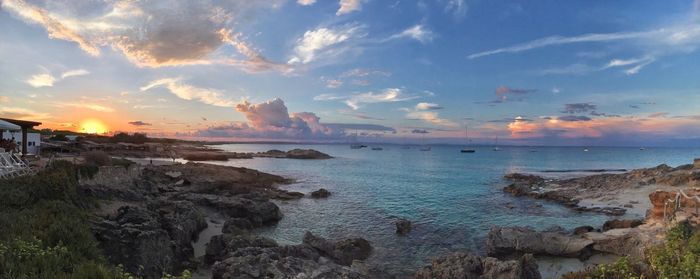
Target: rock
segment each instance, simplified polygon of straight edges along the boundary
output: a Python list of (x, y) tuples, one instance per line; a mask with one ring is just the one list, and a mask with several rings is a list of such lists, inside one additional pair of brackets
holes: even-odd
[(412, 228), (412, 222), (408, 220), (402, 218), (395, 222), (396, 228), (396, 233), (400, 235), (404, 235), (409, 233), (410, 232)]
[(182, 173), (178, 171), (169, 171), (164, 173), (166, 176), (171, 178), (176, 179), (180, 178), (182, 175)]
[(544, 180), (542, 177), (534, 175), (517, 173), (511, 173), (504, 176), (505, 179), (508, 180), (516, 182), (520, 182), (532, 185), (538, 184), (544, 182)]
[(541, 278), (536, 261), (532, 255), (526, 254), (517, 260), (503, 261), (493, 258), (485, 258), (463, 253), (456, 253), (448, 256), (433, 260), (431, 265), (420, 269), (416, 273), (414, 279), (447, 279), (458, 278), (491, 279), (537, 279)]
[(136, 274), (142, 274), (147, 278), (159, 278), (165, 272), (175, 274), (177, 261), (170, 237), (167, 231), (163, 229), (158, 221), (158, 215), (143, 208), (130, 206), (125, 206), (118, 209), (118, 214), (114, 220), (104, 220), (96, 224), (93, 229), (100, 247), (111, 263), (123, 265), (126, 271)]
[(271, 190), (267, 192), (268, 197), (272, 199), (283, 200), (295, 200), (304, 197), (304, 194), (300, 192), (296, 192), (288, 191), (277, 189), (269, 189)]
[(269, 201), (263, 195), (253, 193), (245, 195), (240, 195), (229, 197), (210, 194), (203, 194), (187, 193), (179, 196), (180, 198), (194, 202), (196, 204), (209, 207), (215, 209), (228, 217), (235, 218), (243, 218), (249, 220), (253, 226), (258, 227), (267, 224), (275, 223), (283, 217), (277, 205)]
[(372, 248), (369, 242), (362, 238), (357, 238), (341, 240), (336, 242), (329, 241), (323, 238), (315, 236), (310, 232), (306, 232), (303, 239), (303, 243), (310, 246), (319, 251), (320, 254), (329, 257), (338, 264), (347, 266), (351, 265), (354, 260), (364, 260), (368, 258), (372, 252)]
[(644, 252), (647, 248), (657, 244), (660, 240), (647, 233), (642, 233), (636, 229), (616, 229), (601, 233), (596, 233), (594, 232), (588, 233), (585, 237), (594, 241), (593, 249), (596, 251), (606, 253), (622, 256), (628, 256), (641, 259), (644, 258)]
[(252, 223), (247, 219), (243, 218), (232, 218), (225, 221), (222, 230), (223, 234), (235, 232), (251, 230), (253, 227)]
[(643, 224), (644, 220), (642, 219), (627, 219), (623, 220), (615, 219), (614, 220), (610, 220), (605, 222), (602, 229), (603, 231), (607, 231), (613, 229), (629, 228), (633, 228)]
[(596, 229), (591, 226), (582, 226), (575, 228), (573, 232), (574, 235), (582, 235), (584, 234), (595, 230)]
[(662, 219), (664, 216), (665, 205), (668, 200), (675, 200), (676, 193), (669, 192), (658, 190), (649, 195), (650, 203), (651, 201), (652, 206), (647, 214), (647, 218)]
[(175, 268), (190, 268), (189, 263), (190, 259), (194, 256), (194, 252), (192, 242), (196, 240), (200, 232), (208, 226), (203, 214), (196, 208), (194, 204), (188, 201), (156, 200), (148, 204), (148, 209), (159, 214), (158, 220), (162, 228), (166, 230), (173, 244), (173, 251), (178, 264)]
[(316, 198), (326, 198), (330, 196), (331, 194), (331, 192), (323, 188), (320, 189), (312, 192), (311, 193), (311, 197)]
[(276, 247), (279, 245), (273, 240), (265, 237), (253, 235), (248, 233), (244, 233), (240, 234), (226, 234), (214, 236), (206, 246), (205, 255), (205, 260), (207, 263), (211, 263), (225, 259), (229, 254), (233, 253), (242, 248), (257, 247), (263, 248)]
[(571, 257), (581, 257), (585, 258), (589, 256), (590, 248), (594, 241), (576, 236), (569, 236), (560, 232), (537, 232), (531, 229), (522, 227), (494, 227), (490, 231), (487, 237), (487, 252), (489, 256), (504, 256), (516, 253), (530, 253), (538, 255), (545, 255)]
[(333, 158), (329, 155), (312, 149), (294, 149), (287, 152), (286, 155), (287, 158), (296, 159), (328, 159)]

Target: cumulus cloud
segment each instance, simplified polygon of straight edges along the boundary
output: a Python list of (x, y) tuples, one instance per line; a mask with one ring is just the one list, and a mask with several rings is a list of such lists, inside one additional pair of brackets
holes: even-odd
[(41, 87), (49, 87), (53, 86), (57, 82), (66, 79), (66, 78), (80, 76), (89, 74), (88, 70), (80, 69), (75, 70), (70, 70), (63, 73), (58, 77), (56, 77), (49, 73), (45, 73), (33, 75), (28, 79), (25, 82), (31, 86), (36, 88)]
[(443, 109), (443, 107), (437, 104), (433, 103), (419, 102), (415, 107), (416, 110), (424, 111), (427, 110), (436, 110)]
[(341, 1), (339, 3), (340, 7), (336, 13), (337, 17), (338, 16), (361, 10), (362, 6), (362, 5), (365, 0), (339, 0)]
[(404, 38), (409, 38), (414, 39), (422, 43), (428, 43), (432, 41), (434, 37), (434, 33), (430, 30), (426, 28), (423, 24), (417, 24), (399, 33), (393, 35), (386, 39), (385, 41)]
[(361, 26), (350, 25), (333, 28), (324, 27), (313, 30), (306, 31), (302, 37), (298, 39), (294, 48), (294, 54), (288, 61), (289, 64), (306, 64), (311, 62), (320, 58), (331, 58), (340, 55), (348, 50), (347, 46), (343, 48), (343, 45), (352, 39), (365, 36)]
[(198, 101), (205, 104), (223, 107), (232, 107), (237, 103), (229, 99), (226, 96), (222, 91), (215, 89), (197, 87), (184, 83), (181, 78), (164, 78), (162, 79), (155, 80), (140, 88), (141, 91), (146, 91), (160, 87), (166, 88), (170, 93), (180, 98), (185, 100)]
[(127, 123), (134, 126), (153, 126), (151, 125), (153, 124), (149, 123), (143, 121), (137, 120), (139, 121), (132, 121)]

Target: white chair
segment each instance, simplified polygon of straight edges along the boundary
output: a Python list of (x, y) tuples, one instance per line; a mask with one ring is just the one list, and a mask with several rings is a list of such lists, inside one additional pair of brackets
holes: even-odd
[(16, 166), (18, 166), (21, 170), (23, 172), (26, 174), (33, 174), (34, 172), (32, 168), (20, 157), (15, 153), (10, 153), (9, 155), (11, 160), (12, 159)]
[(2, 152), (0, 152), (0, 173), (2, 178), (10, 178), (15, 177), (19, 175), (16, 168), (11, 161), (9, 161), (8, 153)]

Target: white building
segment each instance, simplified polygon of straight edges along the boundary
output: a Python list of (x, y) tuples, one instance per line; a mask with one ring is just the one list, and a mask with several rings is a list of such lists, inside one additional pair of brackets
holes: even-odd
[[(41, 135), (38, 133), (27, 133), (27, 154), (39, 155), (41, 147)], [(22, 133), (19, 131), (4, 131), (2, 134), (2, 138), (7, 140), (14, 139), (17, 146), (17, 152), (21, 152), (22, 140)]]

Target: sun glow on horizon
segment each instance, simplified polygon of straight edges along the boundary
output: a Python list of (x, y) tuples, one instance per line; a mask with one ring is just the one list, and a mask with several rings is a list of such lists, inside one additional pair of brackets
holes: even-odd
[(108, 132), (108, 129), (104, 123), (99, 120), (95, 119), (87, 119), (82, 122), (80, 126), (80, 132), (86, 133), (89, 134), (103, 134)]

